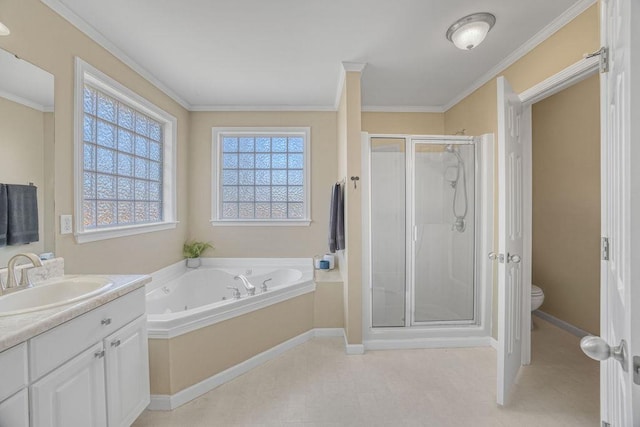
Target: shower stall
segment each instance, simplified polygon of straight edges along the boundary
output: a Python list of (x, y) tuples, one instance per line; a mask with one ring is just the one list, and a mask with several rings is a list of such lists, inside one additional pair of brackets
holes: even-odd
[[(486, 167), (492, 165), (491, 137), (378, 135), (366, 135), (363, 139), (366, 144), (364, 168), (369, 177), (365, 200), (368, 205), (365, 244), (365, 342), (388, 338), (399, 339), (467, 337), (471, 336), (488, 338), (489, 334), (486, 317), (490, 287), (485, 282), (487, 265), (479, 255), (487, 241), (493, 239), (487, 216), (492, 208), (492, 177)], [(477, 339), (469, 345), (478, 345)]]

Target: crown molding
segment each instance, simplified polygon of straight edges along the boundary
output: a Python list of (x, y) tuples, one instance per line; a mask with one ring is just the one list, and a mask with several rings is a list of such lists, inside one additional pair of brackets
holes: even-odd
[(76, 14), (59, 0), (39, 0), (44, 4), (54, 11), (86, 35), (91, 39), (148, 81), (153, 85), (187, 110), (191, 109), (190, 104), (183, 99), (174, 91), (162, 82), (150, 72), (139, 64), (117, 47), (86, 21)]
[(342, 65), (344, 72), (358, 72), (362, 73), (366, 67), (366, 63), (354, 62), (342, 61)]
[(362, 108), (362, 112), (376, 112), (399, 113), (444, 113), (445, 109), (441, 106), (374, 106), (364, 105)]
[(580, 0), (574, 4), (564, 12), (509, 55), (499, 63), (478, 79), (468, 88), (454, 98), (444, 106), (444, 110), (447, 111), (485, 84), (536, 47), (574, 19), (598, 1), (596, 0)]
[(252, 106), (224, 105), (196, 105), (190, 107), (189, 111), (198, 112), (271, 112), (269, 111), (278, 112), (327, 112), (325, 111), (334, 112), (337, 110), (332, 105), (308, 106), (286, 105), (256, 105)]
[(25, 106), (42, 112), (54, 112), (54, 106), (42, 105), (40, 104), (14, 94), (0, 90), (0, 97), (8, 100)]
[(341, 64), (341, 69), (339, 75), (337, 88), (336, 97), (334, 101), (334, 111), (338, 110), (342, 93), (344, 86), (347, 72), (358, 72), (362, 73), (365, 67), (366, 67), (366, 63), (343, 61)]

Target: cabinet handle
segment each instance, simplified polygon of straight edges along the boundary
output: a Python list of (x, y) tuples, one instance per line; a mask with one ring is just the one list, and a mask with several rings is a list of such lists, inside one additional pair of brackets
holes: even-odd
[(106, 318), (101, 321), (101, 324), (105, 326), (111, 324), (111, 318)]
[(95, 358), (103, 358), (105, 355), (105, 351), (103, 350), (102, 350), (95, 352), (94, 355)]
[(116, 341), (111, 342), (111, 347), (116, 347), (120, 346), (121, 342), (120, 340), (116, 340)]

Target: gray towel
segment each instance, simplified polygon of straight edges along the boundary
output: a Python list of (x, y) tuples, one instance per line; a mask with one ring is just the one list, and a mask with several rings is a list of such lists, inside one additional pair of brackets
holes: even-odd
[(37, 187), (30, 185), (7, 184), (8, 214), (7, 241), (7, 245), (16, 245), (39, 241), (38, 226)]
[(6, 246), (7, 242), (8, 213), (7, 188), (5, 184), (0, 184), (0, 247)]
[(342, 250), (346, 249), (345, 238), (344, 210), (344, 191), (341, 187), (343, 186), (338, 185), (337, 215), (336, 228), (336, 250)]
[(329, 249), (331, 253), (335, 253), (338, 250), (343, 250), (346, 248), (345, 241), (344, 216), (344, 195), (342, 187), (338, 182), (332, 188), (330, 212), (329, 233)]
[(338, 210), (338, 205), (340, 189), (340, 186), (337, 182), (332, 188), (330, 208), (329, 236), (329, 249), (331, 253), (335, 253), (337, 248), (337, 232)]

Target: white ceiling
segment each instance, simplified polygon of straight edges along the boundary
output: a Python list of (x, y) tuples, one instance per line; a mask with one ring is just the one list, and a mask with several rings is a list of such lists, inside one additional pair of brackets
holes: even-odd
[[(227, 0), (42, 0), (113, 51), (133, 61), (136, 68), (191, 109), (242, 109), (299, 108), (334, 109), (342, 61), (367, 63), (362, 78), (362, 100), (365, 108), (396, 110), (442, 110), (501, 62), (575, 4), (575, 0)], [(497, 17), (497, 23), (483, 44), (471, 51), (459, 51), (445, 37), (446, 29), (457, 19), (474, 12), (491, 12)]]

